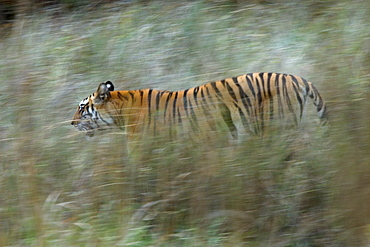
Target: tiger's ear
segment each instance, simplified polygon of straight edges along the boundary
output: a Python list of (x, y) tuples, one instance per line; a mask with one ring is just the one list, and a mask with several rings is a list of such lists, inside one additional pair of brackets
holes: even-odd
[(114, 91), (114, 86), (112, 82), (110, 81), (106, 81), (105, 83), (108, 89), (108, 91)]
[(98, 88), (96, 92), (95, 102), (97, 103), (101, 103), (105, 101), (109, 96), (110, 93), (109, 92), (114, 90), (114, 86), (112, 82), (108, 81), (105, 83), (101, 83)]

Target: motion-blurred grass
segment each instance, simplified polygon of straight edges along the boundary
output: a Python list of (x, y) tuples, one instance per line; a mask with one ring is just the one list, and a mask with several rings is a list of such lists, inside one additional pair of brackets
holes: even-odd
[[(369, 244), (370, 232), (370, 106), (369, 99), (370, 61), (370, 4), (366, 1), (305, 1), (202, 1), (182, 2), (148, 1), (144, 3), (126, 4), (113, 3), (90, 11), (79, 10), (59, 15), (50, 10), (16, 20), (10, 32), (2, 35), (0, 45), (1, 104), (2, 108), (0, 139), (0, 246), (7, 246), (182, 246), (364, 246)], [(309, 113), (295, 140), (284, 136), (274, 136), (267, 142), (254, 137), (235, 147), (217, 143), (207, 143), (195, 149), (179, 141), (151, 152), (145, 150), (132, 162), (126, 153), (124, 133), (106, 134), (89, 141), (69, 124), (79, 101), (94, 92), (100, 82), (112, 80), (117, 89), (151, 88), (177, 90), (245, 73), (262, 71), (289, 73), (302, 76), (313, 82), (328, 102), (331, 122), (328, 132), (323, 136), (316, 122), (316, 115)]]

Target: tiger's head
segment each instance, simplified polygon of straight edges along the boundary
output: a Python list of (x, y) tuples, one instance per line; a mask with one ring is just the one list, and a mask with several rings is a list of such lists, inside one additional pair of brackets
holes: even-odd
[(82, 131), (86, 131), (86, 135), (90, 137), (94, 136), (96, 130), (103, 130), (112, 128), (114, 121), (112, 117), (103, 110), (104, 104), (109, 100), (111, 91), (114, 91), (114, 86), (112, 82), (108, 81), (100, 84), (96, 92), (88, 97), (84, 99), (80, 102), (76, 112), (73, 117), (71, 124), (79, 130)]

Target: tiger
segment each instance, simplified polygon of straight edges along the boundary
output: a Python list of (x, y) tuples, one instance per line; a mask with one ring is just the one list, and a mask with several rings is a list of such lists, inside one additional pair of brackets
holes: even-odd
[(95, 132), (116, 128), (125, 131), (128, 139), (138, 137), (145, 138), (149, 135), (154, 137), (166, 134), (173, 138), (180, 136), (192, 136), (200, 139), (204, 135), (215, 135), (221, 129), (232, 139), (237, 139), (245, 135), (263, 136), (268, 133), (269, 128), (277, 123), (288, 128), (299, 125), (304, 115), (307, 98), (311, 98), (318, 114), (321, 124), (325, 124), (327, 120), (327, 110), (325, 101), (312, 83), (301, 77), (282, 73), (266, 73), (250, 73), (209, 83), (180, 91), (166, 91), (151, 89), (127, 90), (115, 91), (113, 83), (109, 81), (100, 84), (96, 92), (81, 101), (71, 123), (75, 127), (81, 131), (85, 131), (87, 136), (94, 136)]

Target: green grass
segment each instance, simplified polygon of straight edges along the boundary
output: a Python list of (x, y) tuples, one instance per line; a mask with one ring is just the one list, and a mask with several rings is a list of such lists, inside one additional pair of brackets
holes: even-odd
[[(364, 246), (369, 244), (370, 204), (369, 163), (370, 126), (369, 109), (370, 49), (368, 20), (370, 5), (363, 1), (334, 1), (277, 1), (271, 4), (246, 3), (231, 1), (204, 1), (169, 3), (158, 1), (130, 4), (114, 4), (89, 11), (80, 10), (55, 16), (48, 10), (15, 22), (10, 33), (0, 38), (0, 64), (2, 117), (0, 121), (0, 246), (270, 246)], [(252, 138), (235, 147), (217, 143), (205, 143), (196, 148), (176, 141), (152, 152), (146, 151), (136, 154), (135, 163), (127, 157), (124, 133), (107, 134), (88, 140), (69, 124), (79, 101), (95, 91), (100, 82), (111, 80), (117, 89), (152, 88), (178, 90), (241, 74), (260, 71), (289, 73), (302, 76), (313, 82), (327, 101), (331, 121), (326, 136), (316, 123), (317, 116), (310, 111), (302, 128), (293, 135), (274, 135), (269, 141)]]

